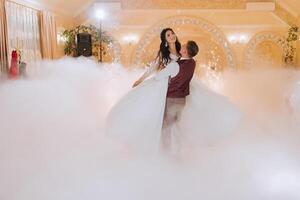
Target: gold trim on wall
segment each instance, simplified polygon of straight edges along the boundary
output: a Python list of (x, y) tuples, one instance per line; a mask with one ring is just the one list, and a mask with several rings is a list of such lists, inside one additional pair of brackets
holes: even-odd
[(278, 3), (276, 1), (275, 5), (275, 9), (274, 14), (276, 15), (289, 25), (292, 26), (297, 25), (298, 19), (297, 21), (297, 17), (294, 16), (288, 11), (284, 8)]
[(247, 44), (247, 45), (244, 50), (243, 57), (243, 67), (246, 68), (253, 65), (253, 54), (257, 46), (261, 43), (265, 41), (270, 41), (277, 45), (281, 49), (283, 54), (281, 55), (283, 56), (286, 54), (287, 50), (287, 44), (284, 36), (276, 32), (270, 31), (263, 31), (255, 34)]
[(141, 57), (144, 52), (146, 46), (148, 46), (152, 39), (156, 37), (160, 34), (161, 30), (166, 27), (171, 27), (183, 25), (191, 25), (199, 28), (210, 35), (211, 35), (218, 45), (223, 49), (226, 56), (228, 67), (233, 68), (237, 67), (236, 63), (236, 59), (234, 53), (230, 44), (222, 30), (220, 29), (214, 24), (210, 22), (205, 19), (199, 17), (183, 15), (176, 15), (178, 16), (169, 17), (159, 21), (147, 30), (146, 32), (137, 44), (133, 59), (133, 60), (137, 66), (142, 63)]

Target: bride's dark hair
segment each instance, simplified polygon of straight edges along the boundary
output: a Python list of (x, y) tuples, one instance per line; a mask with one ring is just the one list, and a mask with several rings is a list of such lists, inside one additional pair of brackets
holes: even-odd
[[(172, 31), (174, 34), (174, 31), (170, 28), (166, 28), (162, 30), (160, 35), (161, 41), (160, 48), (158, 52), (157, 58), (159, 58), (159, 62), (161, 66), (162, 65), (166, 66), (171, 60), (170, 55), (169, 46), (165, 44), (168, 44), (166, 38), (166, 32), (168, 31)], [(181, 47), (181, 45), (178, 39), (179, 38), (176, 38), (175, 46), (176, 48), (176, 50), (179, 54)]]

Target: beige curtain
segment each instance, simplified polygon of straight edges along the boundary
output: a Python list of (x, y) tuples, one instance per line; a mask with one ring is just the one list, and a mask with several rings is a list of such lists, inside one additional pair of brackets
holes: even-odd
[(6, 13), (5, 6), (5, 0), (0, 0), (0, 68), (1, 72), (6, 72), (8, 68), (8, 52), (7, 27)]
[(7, 19), (8, 35), (9, 52), (18, 48), (21, 52), (21, 60), (28, 63), (37, 61), (41, 59), (40, 35), (39, 22), (39, 11), (10, 1), (6, 1), (5, 6)]
[(41, 14), (41, 41), (42, 53), (42, 57), (45, 59), (54, 59), (56, 56), (57, 38), (56, 23), (55, 16), (51, 13), (47, 11), (42, 11)]

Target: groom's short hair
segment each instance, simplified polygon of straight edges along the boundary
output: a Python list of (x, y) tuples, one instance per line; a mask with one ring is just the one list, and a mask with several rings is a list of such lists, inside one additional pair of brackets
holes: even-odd
[(197, 55), (199, 51), (199, 48), (196, 42), (194, 41), (188, 41), (186, 45), (188, 55), (191, 57), (193, 57)]

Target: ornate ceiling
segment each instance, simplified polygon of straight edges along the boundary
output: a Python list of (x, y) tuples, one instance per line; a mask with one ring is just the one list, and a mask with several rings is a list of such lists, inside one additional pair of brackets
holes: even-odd
[(249, 2), (274, 2), (274, 0), (225, 0), (197, 0), (193, 1), (189, 0), (121, 0), (123, 9), (242, 9), (246, 8), (246, 3)]
[(69, 0), (65, 1), (57, 0), (12, 0), (15, 1), (22, 2), (26, 2), (30, 4), (34, 4), (39, 5), (43, 8), (47, 8), (51, 10), (71, 17), (75, 17), (79, 16), (88, 10), (95, 2), (99, 2), (103, 3), (108, 2), (120, 2), (123, 10), (158, 10), (162, 9), (175, 10), (186, 10), (191, 9), (195, 10), (199, 9), (204, 10), (208, 9), (223, 10), (245, 10), (247, 2), (275, 2), (276, 8), (274, 14), (290, 25), (295, 24), (300, 24), (300, 17), (299, 13), (300, 7), (300, 0)]
[(210, 9), (215, 8), (213, 9), (220, 8), (224, 9), (233, 8), (244, 8), (245, 4), (245, 0), (230, 0), (226, 1), (222, 0), (212, 0), (214, 1), (208, 0), (189, 1), (185, 0), (122, 0), (122, 5), (124, 9), (179, 9)]

